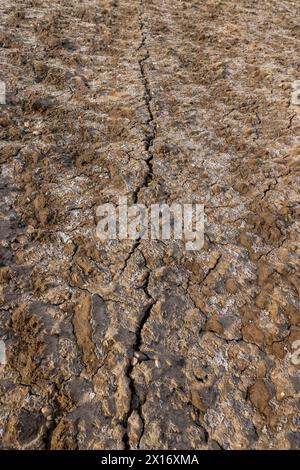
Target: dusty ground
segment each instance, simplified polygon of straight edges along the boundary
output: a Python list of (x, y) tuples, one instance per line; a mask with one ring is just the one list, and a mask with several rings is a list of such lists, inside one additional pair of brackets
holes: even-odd
[[(34, 449), (221, 449), (300, 448), (299, 367), (292, 362), (293, 342), (300, 339), (299, 280), (299, 107), (291, 103), (292, 83), (300, 77), (300, 41), (299, 2), (291, 0), (188, 0), (83, 0), (2, 0), (0, 8), (1, 80), (7, 84), (7, 104), (0, 105), (1, 163), (1, 337), (7, 348), (7, 364), (1, 366), (1, 448)], [(138, 202), (197, 202), (206, 204), (205, 248), (198, 252), (187, 252), (182, 242), (127, 241), (102, 244), (96, 237), (96, 208), (100, 203), (117, 201), (120, 194)]]

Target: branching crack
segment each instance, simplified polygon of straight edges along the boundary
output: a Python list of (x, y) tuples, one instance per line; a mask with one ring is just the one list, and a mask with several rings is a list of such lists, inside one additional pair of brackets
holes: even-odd
[[(131, 361), (128, 366), (126, 371), (126, 375), (129, 380), (129, 385), (131, 393), (130, 401), (130, 405), (124, 421), (125, 433), (123, 437), (123, 441), (125, 449), (129, 450), (130, 446), (128, 432), (128, 421), (133, 411), (136, 410), (139, 415), (142, 422), (142, 428), (140, 437), (138, 441), (140, 442), (144, 429), (144, 422), (142, 414), (142, 404), (139, 399), (132, 374), (134, 367), (133, 361)], [(149, 293), (148, 287), (150, 276), (151, 271), (149, 269), (148, 274), (146, 280), (146, 284), (144, 290), (147, 295), (149, 299), (149, 305), (145, 309), (142, 315), (139, 323), (136, 330), (135, 336), (135, 340), (133, 346), (133, 352), (132, 356), (137, 353), (141, 352), (142, 338), (143, 329), (150, 316), (152, 309), (156, 302)], [(138, 443), (137, 447), (139, 448), (139, 443)]]
[[(150, 53), (147, 46), (147, 37), (144, 18), (144, 0), (140, 0), (140, 9), (139, 24), (141, 39), (137, 52), (143, 55), (138, 60), (141, 78), (144, 88), (143, 100), (148, 114), (148, 118), (146, 122), (146, 129), (143, 141), (144, 148), (146, 155), (145, 161), (147, 166), (147, 170), (144, 178), (141, 184), (133, 191), (132, 198), (134, 205), (138, 202), (140, 190), (149, 186), (153, 178), (153, 161), (154, 155), (152, 151), (153, 144), (156, 136), (157, 125), (153, 114), (151, 105), (152, 97), (151, 90), (146, 68), (146, 63), (150, 58)], [(137, 448), (139, 448), (139, 444), (144, 431), (144, 421), (142, 411), (142, 404), (138, 396), (132, 374), (135, 363), (131, 360), (125, 373), (128, 378), (131, 393), (129, 409), (123, 422), (125, 430), (123, 441), (125, 449), (130, 449), (130, 445), (128, 431), (128, 422), (131, 415), (134, 410), (138, 413), (142, 423), (142, 427)], [(150, 302), (142, 314), (138, 325), (136, 329), (132, 357), (141, 351), (143, 329), (150, 316), (152, 308), (156, 302), (150, 294), (148, 288), (151, 271), (148, 267), (148, 274), (143, 288)], [(128, 262), (133, 254), (140, 244), (140, 238), (133, 247), (125, 261), (124, 268), (126, 267)]]

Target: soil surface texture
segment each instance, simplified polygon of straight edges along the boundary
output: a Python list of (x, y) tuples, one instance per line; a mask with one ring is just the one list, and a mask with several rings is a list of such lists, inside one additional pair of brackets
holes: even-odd
[[(0, 340), (7, 357), (0, 366), (0, 448), (8, 449), (300, 449), (300, 256), (299, 240), (300, 100), (295, 82), (300, 79), (300, 37), (299, 2), (294, 0), (2, 0), (0, 7), (0, 78), (2, 91), (0, 109)], [(131, 203), (150, 204), (197, 203), (205, 205), (205, 244), (200, 251), (187, 251), (183, 240), (100, 240), (96, 235), (97, 207), (107, 202), (117, 204), (121, 195)]]

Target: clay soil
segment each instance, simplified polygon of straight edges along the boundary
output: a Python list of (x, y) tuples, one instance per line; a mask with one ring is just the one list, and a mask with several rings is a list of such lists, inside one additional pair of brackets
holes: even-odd
[[(300, 79), (300, 39), (299, 2), (291, 0), (51, 0), (2, 0), (0, 7), (0, 80), (6, 84), (6, 104), (0, 104), (1, 219), (0, 234), (0, 337), (6, 349), (7, 363), (0, 365), (0, 437), (1, 449), (300, 449), (300, 354), (295, 358), (294, 343), (300, 340), (299, 205), (300, 107), (290, 101), (294, 81)], [(108, 202), (117, 203), (120, 196), (148, 205), (160, 202), (203, 203), (206, 212), (205, 243), (201, 251), (186, 251), (182, 241), (115, 240), (105, 244), (96, 237), (97, 205)]]

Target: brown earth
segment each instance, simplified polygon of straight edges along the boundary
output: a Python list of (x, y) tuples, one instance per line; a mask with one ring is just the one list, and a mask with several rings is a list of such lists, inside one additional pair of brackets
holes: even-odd
[[(294, 81), (300, 78), (300, 42), (299, 3), (292, 0), (188, 0), (101, 0), (3, 0), (0, 7), (1, 79), (7, 86), (7, 105), (0, 105), (1, 217), (0, 239), (1, 319), (0, 337), (6, 344), (7, 364), (0, 366), (1, 409), (0, 413), (1, 447), (18, 449), (291, 449), (300, 448), (299, 366), (292, 361), (293, 342), (300, 339), (299, 278), (299, 106), (290, 100)], [(185, 251), (183, 241), (118, 241), (104, 244), (96, 236), (96, 206), (105, 202), (117, 202), (120, 195), (141, 203), (197, 202), (206, 205), (205, 248), (194, 252)]]

